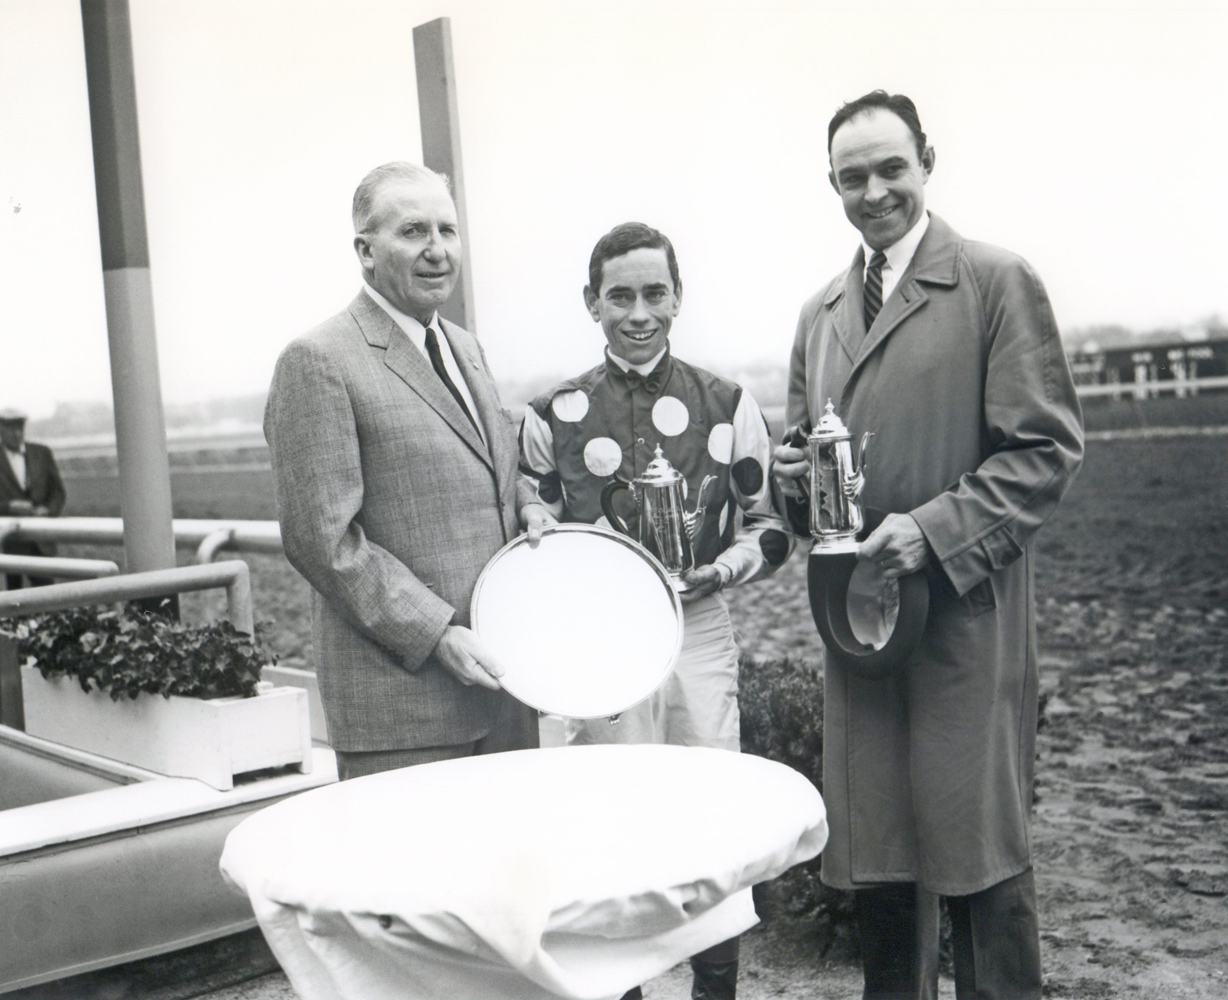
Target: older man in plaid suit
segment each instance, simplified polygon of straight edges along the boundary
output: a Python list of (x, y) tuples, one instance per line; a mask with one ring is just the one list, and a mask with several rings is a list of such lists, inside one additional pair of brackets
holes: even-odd
[(277, 363), (265, 417), (275, 476), (279, 515), (287, 557), (313, 586), (313, 646), (329, 730), (342, 779), (413, 764), (537, 745), (536, 714), (500, 688), (500, 665), (467, 626), (472, 587), (487, 560), (518, 532), (517, 434), (499, 398), (480, 345), (472, 335), (437, 315), (459, 276), (461, 249), (456, 211), (444, 177), (410, 163), (390, 163), (368, 173), (353, 196), (354, 243), (365, 285), (346, 309), (288, 345)]

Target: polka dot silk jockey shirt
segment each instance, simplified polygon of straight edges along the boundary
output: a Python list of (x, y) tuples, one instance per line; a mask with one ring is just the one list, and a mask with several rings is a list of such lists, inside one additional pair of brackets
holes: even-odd
[[(717, 564), (726, 584), (744, 582), (771, 572), (788, 556), (792, 543), (774, 500), (769, 472), (771, 437), (755, 399), (735, 383), (673, 358), (668, 350), (648, 376), (619, 368), (608, 356), (603, 364), (557, 386), (529, 403), (521, 430), (521, 470), (537, 484), (538, 498), (559, 520), (607, 525), (598, 499), (605, 484), (616, 477), (627, 482), (642, 475), (659, 445), (664, 456), (687, 480), (687, 510), (693, 510), (705, 476), (717, 479), (708, 491), (705, 515), (694, 540), (695, 565)], [(619, 510), (634, 533), (638, 528), (633, 506)]]

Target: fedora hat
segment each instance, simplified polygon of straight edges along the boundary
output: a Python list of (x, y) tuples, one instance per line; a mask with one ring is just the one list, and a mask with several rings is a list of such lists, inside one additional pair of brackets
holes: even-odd
[[(897, 579), (898, 597), (894, 624), (880, 642), (871, 643), (863, 642), (849, 614), (850, 585), (858, 565), (857, 554), (853, 553), (811, 554), (808, 565), (808, 590), (813, 618), (830, 657), (855, 673), (873, 679), (885, 678), (903, 666), (920, 643), (929, 614), (930, 590), (928, 579), (924, 569)], [(866, 508), (866, 523), (858, 538), (862, 542), (886, 517), (882, 511)]]

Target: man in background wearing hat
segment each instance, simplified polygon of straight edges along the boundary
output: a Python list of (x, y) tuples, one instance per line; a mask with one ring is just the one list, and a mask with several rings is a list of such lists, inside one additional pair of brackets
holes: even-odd
[[(936, 160), (911, 99), (877, 90), (842, 107), (829, 123), (830, 180), (861, 239), (851, 265), (803, 306), (789, 370), (788, 423), (806, 428), (818, 422), (829, 398), (852, 434), (875, 431), (863, 497), (866, 506), (889, 513), (857, 553), (889, 579), (923, 570), (930, 592), (928, 621), (916, 651), (890, 676), (872, 679), (829, 651), (825, 672), (823, 789), (832, 831), (822, 862), (823, 882), (855, 893), (867, 999), (936, 996), (938, 896), (946, 896), (953, 926), (956, 996), (962, 1000), (1040, 1000), (1042, 985), (1030, 828), (1039, 685), (1030, 539), (1053, 512), (1081, 464), (1083, 443), (1080, 409), (1045, 288), (1028, 263), (1008, 251), (966, 239), (925, 209), (925, 187)], [(805, 475), (805, 452), (785, 446), (776, 450), (777, 476)]]
[[(7, 516), (59, 517), (66, 500), (66, 493), (51, 451), (47, 446), (25, 441), (26, 413), (8, 407), (0, 411), (0, 443), (3, 447), (3, 459), (0, 463), (0, 514)], [(11, 537), (4, 537), (2, 548), (4, 554), (42, 556), (55, 555), (55, 546), (50, 543), (40, 543)], [(23, 577), (19, 574), (10, 574), (6, 576), (7, 590), (21, 589)], [(32, 586), (51, 584), (52, 578), (30, 576)]]

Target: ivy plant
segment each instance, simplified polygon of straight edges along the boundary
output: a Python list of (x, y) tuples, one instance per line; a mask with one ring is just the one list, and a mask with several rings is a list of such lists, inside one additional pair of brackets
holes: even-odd
[(9, 623), (5, 633), (17, 639), (19, 654), (25, 663), (37, 667), (46, 680), (66, 676), (75, 678), (85, 692), (96, 690), (109, 693), (112, 700), (135, 699), (142, 693), (183, 696), (204, 699), (232, 696), (254, 697), (262, 666), (276, 661), (250, 636), (236, 631), (228, 620), (193, 627), (136, 609), (104, 610), (77, 608)]

